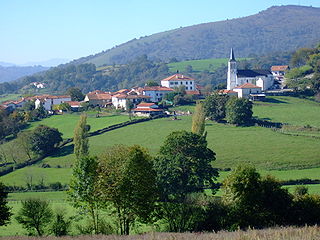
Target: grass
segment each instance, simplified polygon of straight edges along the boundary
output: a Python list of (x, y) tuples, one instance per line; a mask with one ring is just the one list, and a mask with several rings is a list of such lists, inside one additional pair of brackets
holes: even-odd
[[(153, 239), (162, 240), (170, 239), (181, 240), (191, 239), (202, 240), (271, 240), (312, 240), (310, 239), (318, 240), (320, 233), (320, 227), (316, 226), (307, 226), (303, 227), (282, 227), (258, 230), (252, 229), (246, 231), (238, 230), (233, 232), (223, 231), (215, 233), (165, 233), (153, 232), (144, 234), (124, 236), (106, 235), (78, 236), (79, 237), (68, 236), (59, 238), (59, 239), (64, 240), (155, 240)], [(12, 237), (6, 239), (11, 240), (39, 240), (43, 239), (48, 240), (58, 239), (54, 237), (45, 237), (41, 238), (35, 237)]]
[[(69, 138), (73, 136), (73, 131), (78, 121), (79, 121), (80, 115), (76, 113), (72, 114), (54, 115), (41, 121), (39, 121), (31, 123), (30, 128), (34, 128), (40, 124), (46, 125), (52, 127), (58, 128), (59, 131), (63, 133), (63, 137), (65, 138)], [(101, 116), (98, 118), (96, 118), (95, 114), (88, 114), (87, 122), (91, 126), (91, 130), (89, 131), (95, 131), (106, 127), (112, 125), (127, 121), (129, 120), (128, 116), (124, 115), (109, 115)]]
[[(207, 70), (210, 72), (213, 72), (223, 64), (227, 64), (229, 59), (227, 58), (219, 58), (215, 59), (209, 59), (195, 60), (191, 60), (179, 62), (176, 62), (167, 64), (168, 67), (170, 72), (175, 72), (178, 70), (181, 72), (186, 72), (186, 68), (188, 65), (192, 66), (193, 71), (198, 72), (202, 71)], [(244, 60), (247, 58), (239, 58), (238, 61)]]
[(290, 97), (283, 96), (281, 97), (268, 97), (266, 102), (258, 102), (254, 104), (253, 108), (254, 116), (275, 122), (279, 122), (286, 123), (297, 126), (304, 126), (309, 125), (317, 127), (320, 127), (320, 123), (319, 119), (320, 115), (320, 103), (319, 103), (305, 99)]

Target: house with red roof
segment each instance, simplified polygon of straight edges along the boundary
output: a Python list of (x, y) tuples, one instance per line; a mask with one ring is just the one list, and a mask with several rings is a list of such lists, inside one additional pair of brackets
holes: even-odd
[(283, 80), (285, 75), (288, 70), (290, 70), (290, 67), (287, 65), (276, 65), (271, 67), (271, 71), (275, 79), (281, 81)]
[(53, 109), (53, 105), (58, 105), (62, 103), (67, 101), (71, 101), (71, 96), (69, 95), (62, 95), (58, 96), (50, 95), (42, 95), (40, 96), (35, 96), (28, 99), (31, 100), (35, 100), (35, 109), (39, 108), (41, 104), (42, 104), (45, 109), (45, 110), (50, 111)]
[(145, 87), (141, 89), (142, 94), (150, 97), (150, 101), (153, 102), (160, 102), (166, 94), (174, 91), (174, 89), (168, 87), (160, 86), (145, 86)]
[(163, 109), (160, 109), (157, 104), (153, 103), (148, 103), (142, 102), (135, 107), (137, 108), (132, 109), (132, 111), (135, 115), (140, 116), (145, 116), (149, 117), (151, 116), (160, 115), (164, 114), (164, 113)]
[(127, 110), (127, 102), (129, 101), (135, 106), (140, 103), (144, 101), (149, 101), (151, 97), (141, 94), (136, 93), (138, 92), (133, 91), (129, 91), (126, 93), (118, 93), (112, 96), (112, 102), (113, 106), (117, 109), (121, 108)]
[(261, 94), (261, 87), (255, 85), (251, 83), (246, 83), (244, 84), (243, 84), (234, 88), (233, 91), (237, 92), (238, 96), (238, 98), (248, 98), (251, 96), (249, 95), (257, 94)]
[(105, 107), (108, 105), (112, 104), (112, 95), (110, 92), (106, 92), (98, 90), (94, 90), (96, 91), (90, 92), (85, 96), (84, 102), (88, 102), (91, 105), (96, 106)]
[(176, 88), (180, 86), (185, 86), (185, 90), (188, 91), (192, 91), (196, 90), (195, 81), (193, 78), (186, 76), (182, 74), (177, 73), (162, 80), (161, 81), (161, 86), (169, 88)]

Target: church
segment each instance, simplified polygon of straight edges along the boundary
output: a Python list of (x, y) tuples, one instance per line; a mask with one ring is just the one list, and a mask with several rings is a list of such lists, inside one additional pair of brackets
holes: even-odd
[(274, 77), (271, 71), (262, 69), (249, 70), (249, 69), (242, 70), (238, 70), (237, 67), (237, 62), (234, 56), (234, 52), (232, 48), (231, 50), (230, 57), (228, 64), (227, 81), (227, 90), (233, 90), (238, 88), (242, 86), (243, 85), (249, 86), (249, 84), (253, 85), (256, 87), (260, 87), (262, 91), (264, 91), (270, 89), (274, 84)]

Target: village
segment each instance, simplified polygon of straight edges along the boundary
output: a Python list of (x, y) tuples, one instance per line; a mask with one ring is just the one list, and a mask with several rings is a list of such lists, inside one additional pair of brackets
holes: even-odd
[[(197, 84), (195, 79), (178, 72), (160, 81), (160, 85), (156, 86), (152, 86), (134, 87), (130, 89), (122, 89), (115, 92), (110, 92), (98, 90), (92, 91), (86, 94), (83, 101), (73, 101), (69, 95), (45, 95), (26, 97), (16, 101), (6, 101), (1, 104), (0, 108), (10, 111), (21, 108), (28, 102), (33, 101), (37, 110), (41, 105), (52, 115), (55, 109), (54, 106), (64, 103), (69, 105), (72, 111), (79, 111), (85, 102), (90, 106), (103, 108), (112, 107), (116, 109), (121, 109), (126, 111), (130, 110), (135, 116), (152, 116), (166, 114), (164, 109), (158, 105), (164, 98), (166, 94), (175, 92), (179, 88), (184, 90), (186, 95), (191, 96), (193, 100), (202, 99), (208, 94), (201, 85)], [(285, 72), (289, 70), (289, 65), (272, 66), (270, 70), (266, 69), (255, 69), (251, 70), (247, 69), (243, 70), (237, 68), (237, 63), (233, 49), (231, 49), (230, 56), (228, 63), (227, 82), (227, 89), (218, 90), (218, 94), (223, 95), (235, 96), (239, 98), (247, 98), (253, 101), (258, 100), (264, 100), (269, 91), (272, 95), (276, 92), (279, 94), (292, 91), (291, 89), (283, 89)], [(45, 84), (41, 83), (31, 83), (38, 88), (45, 88)]]

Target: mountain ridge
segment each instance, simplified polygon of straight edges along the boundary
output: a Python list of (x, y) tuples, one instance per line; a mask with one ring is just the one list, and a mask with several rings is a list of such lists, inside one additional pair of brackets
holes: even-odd
[(71, 62), (76, 64), (85, 63), (95, 63), (97, 66), (128, 63), (137, 57), (145, 54), (152, 59), (159, 59), (163, 61), (167, 61), (175, 56), (178, 60), (216, 58), (227, 57), (231, 46), (235, 49), (238, 57), (249, 57), (252, 55), (259, 55), (268, 54), (272, 52), (289, 51), (302, 47), (314, 46), (320, 39), (320, 8), (291, 5), (285, 6), (274, 6), (253, 15), (214, 22), (204, 23), (179, 28), (157, 33), (137, 39), (133, 39), (129, 41), (102, 52), (75, 60)]

